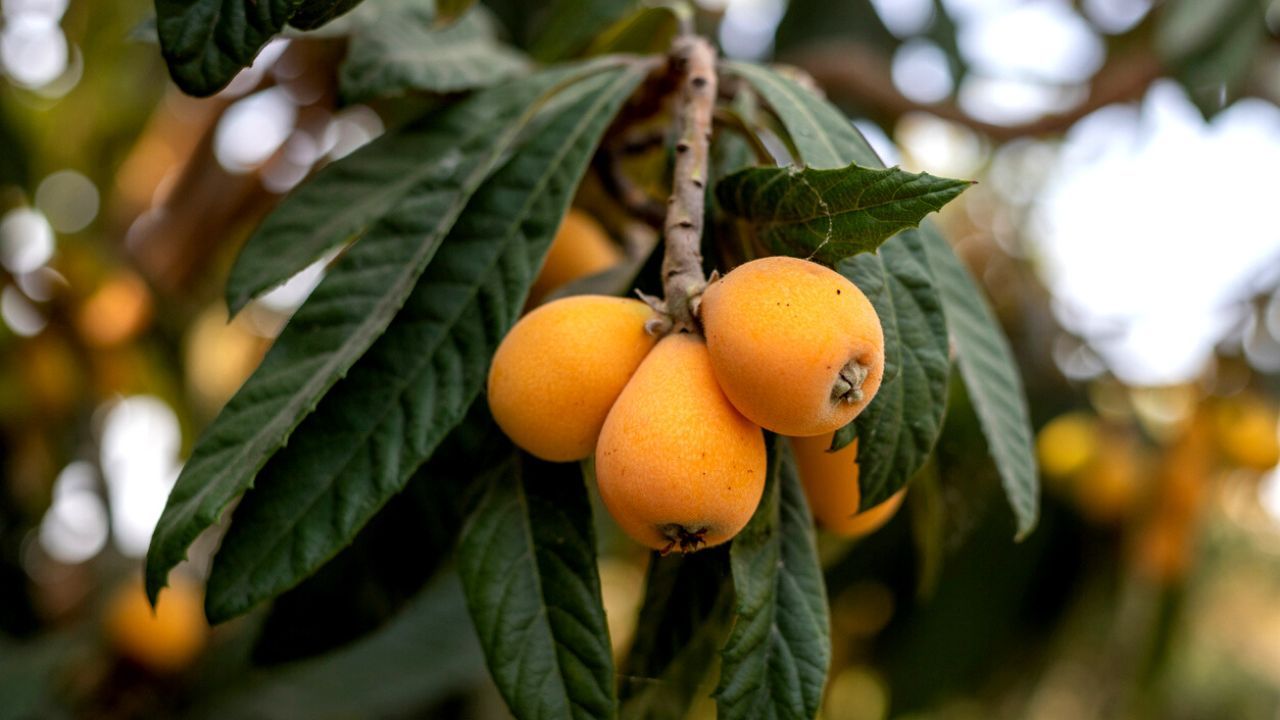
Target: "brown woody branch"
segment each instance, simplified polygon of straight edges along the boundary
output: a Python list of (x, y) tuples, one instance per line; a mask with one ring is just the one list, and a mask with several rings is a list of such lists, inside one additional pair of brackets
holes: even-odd
[(681, 77), (675, 113), (678, 133), (673, 181), (664, 227), (664, 254), (662, 269), (665, 296), (663, 306), (670, 323), (668, 330), (678, 332), (697, 332), (697, 303), (706, 284), (700, 247), (703, 230), (709, 148), (717, 89), (717, 77), (715, 69), (715, 51), (708, 41), (695, 35), (684, 35), (674, 42), (671, 57), (674, 71)]
[(893, 84), (888, 58), (858, 42), (833, 41), (814, 46), (785, 58), (810, 74), (833, 100), (854, 105), (884, 121), (892, 120), (908, 112), (921, 111), (964, 125), (997, 141), (1005, 141), (1022, 137), (1051, 135), (1063, 132), (1085, 116), (1107, 105), (1139, 98), (1155, 80), (1165, 74), (1165, 68), (1151, 52), (1131, 52), (1111, 58), (1094, 76), (1086, 99), (1071, 109), (1017, 125), (999, 125), (985, 122), (967, 115), (953, 102), (922, 104), (907, 98)]

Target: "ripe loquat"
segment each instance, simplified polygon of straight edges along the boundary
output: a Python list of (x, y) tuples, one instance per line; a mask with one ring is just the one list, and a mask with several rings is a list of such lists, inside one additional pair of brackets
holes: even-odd
[(902, 489), (884, 501), (862, 512), (858, 510), (860, 503), (859, 468), (857, 464), (857, 439), (836, 452), (829, 452), (834, 432), (818, 436), (790, 438), (800, 479), (811, 511), (818, 523), (832, 532), (849, 537), (860, 537), (871, 534), (885, 525), (897, 512), (905, 498), (906, 488)]
[(638, 300), (591, 295), (563, 298), (537, 308), (517, 322), (497, 348), (488, 377), (488, 402), (496, 423), (518, 445), (538, 458), (559, 462), (579, 460), (591, 455), (610, 408), (656, 340), (644, 328), (654, 311)]
[(867, 297), (849, 280), (826, 267), (804, 260), (780, 256), (757, 259), (738, 267), (707, 287), (702, 297), (700, 313), (716, 375), (726, 395), (744, 416), (768, 430), (791, 436), (813, 436), (831, 432), (847, 424), (863, 410), (880, 387), (884, 364), (884, 335), (879, 319)]
[(139, 581), (130, 581), (117, 588), (108, 602), (104, 619), (106, 635), (112, 646), (122, 655), (157, 673), (173, 673), (187, 667), (201, 651), (207, 639), (208, 629), (198, 591), (188, 583), (175, 579), (160, 595), (154, 612)]
[(751, 518), (763, 493), (766, 469), (766, 453), (762, 430), (740, 414), (722, 393), (711, 367), (711, 359), (701, 338), (687, 334), (673, 334), (662, 339), (640, 366), (609, 413), (600, 436), (596, 457), (596, 474), (601, 498), (612, 516), (630, 537), (661, 552), (676, 550), (687, 552), (723, 543), (738, 533)]
[(592, 217), (577, 209), (569, 209), (549, 249), (543, 265), (530, 288), (529, 302), (535, 304), (556, 288), (583, 277), (597, 273), (614, 266), (624, 258), (620, 247), (612, 241), (602, 226)]

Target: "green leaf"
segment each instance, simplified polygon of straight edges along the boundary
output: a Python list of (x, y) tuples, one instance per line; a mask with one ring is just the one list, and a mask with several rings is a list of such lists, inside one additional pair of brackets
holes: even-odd
[(1039, 488), (1028, 407), (1020, 376), (1009, 344), (984, 296), (942, 235), (929, 224), (920, 231), (927, 260), (940, 292), (952, 341), (955, 345), (959, 369), (978, 417), (1017, 523), (1017, 538), (1022, 539), (1034, 528), (1038, 516)]
[[(594, 151), (613, 116), (649, 70), (643, 63), (602, 71), (565, 92), (574, 100), (545, 108), (539, 128), (476, 193), (390, 327), (300, 426), (292, 441), (264, 466), (255, 489), (243, 498), (214, 563), (208, 585), (207, 606), (211, 620), (227, 619), (296, 584), (344, 547), (376, 511), (399, 490), (461, 418), (482, 389), (490, 357), (523, 305), (527, 292)], [(421, 236), (416, 227), (436, 221), (424, 212), (402, 226), (407, 238)]]
[(879, 167), (883, 164), (870, 146), (849, 120), (836, 108), (793, 80), (769, 68), (745, 62), (727, 62), (723, 64), (730, 73), (748, 82), (762, 97), (785, 127), (799, 154), (799, 158), (806, 167), (821, 169), (841, 168), (853, 163), (868, 167)]
[(242, 68), (249, 66), (262, 47), (283, 28), (290, 17), (301, 4), (300, 0), (156, 0), (156, 22), (162, 53), (174, 80), (185, 93), (198, 96), (211, 95), (227, 85)]
[(302, 0), (297, 10), (290, 16), (288, 24), (295, 28), (302, 30), (310, 30), (318, 28), (350, 11), (362, 2), (362, 0)]
[(176, 483), (154, 533), (147, 560), (147, 588), (153, 599), (194, 538), (218, 520), (226, 507), (250, 486), (255, 474), (324, 395), (381, 334), (412, 291), (418, 279), (470, 197), (528, 121), (540, 96), (569, 78), (577, 79), (582, 70), (561, 70), (482, 93), (438, 116), (430, 132), (434, 141), (422, 145), (434, 149), (432, 167), (368, 233), (347, 252), (290, 321), (256, 371), (203, 434)]
[(826, 589), (817, 552), (813, 523), (787, 442), (777, 437), (764, 496), (749, 524), (733, 541), (731, 551), (736, 617), (732, 631), (722, 651), (721, 675), (717, 695), (718, 717), (727, 720), (738, 718), (815, 718), (821, 702), (831, 655)]
[(429, 6), (405, 3), (387, 9), (369, 24), (354, 30), (349, 41), (349, 50), (339, 72), (339, 86), (343, 97), (352, 103), (378, 97), (402, 95), (410, 91), (448, 93), (488, 86), (524, 71), (529, 65), (523, 55), (495, 40), (491, 19), (480, 9), (473, 9), (448, 27), (433, 27), (435, 14)]
[(245, 306), (252, 298), (284, 282), (332, 250), (361, 235), (411, 195), (421, 195), (474, 167), (488, 168), (507, 146), (494, 140), (506, 138), (501, 130), (517, 122), (539, 95), (618, 63), (604, 59), (595, 62), (546, 72), (481, 93), (477, 97), (388, 134), (328, 166), (290, 195), (272, 212), (242, 248), (227, 282), (226, 300), (233, 315)]
[[(273, 601), (257, 638), (253, 658), (256, 664), (269, 664), (330, 651), (364, 635), (387, 621), (445, 564), (449, 562), (460, 530), (483, 488), (474, 480), (512, 454), (512, 444), (495, 424), (484, 399), (476, 399), (463, 422), (448, 435), (427, 463), (418, 469), (403, 491), (388, 501), (349, 545), (312, 576)], [(414, 548), (414, 562), (405, 562), (403, 552), (406, 547)]]
[(617, 714), (612, 653), (599, 584), (591, 509), (585, 482), (577, 465), (545, 463), (524, 455), (520, 464), (492, 475), (489, 490), (465, 526), (456, 556), (470, 610), (493, 678), (512, 712), (520, 718), (602, 718)]
[(155, 0), (156, 14), (155, 24), (162, 52), (174, 81), (186, 93), (197, 96), (212, 95), (227, 85), (241, 69), (249, 66), (262, 48), (288, 25), (305, 30), (317, 28), (354, 8), (362, 0)]
[(946, 392), (949, 369), (947, 328), (940, 298), (926, 264), (919, 230), (908, 230), (882, 246), (877, 254), (861, 254), (840, 263), (836, 268), (865, 293), (877, 311), (885, 336), (885, 377), (874, 399), (852, 423), (836, 433), (832, 448), (844, 447), (857, 436), (861, 509), (867, 509), (887, 499), (905, 485), (927, 461), (940, 434), (946, 406)]
[(665, 52), (670, 46), (672, 40), (680, 30), (681, 26), (693, 22), (689, 4), (682, 2), (658, 2), (651, 5), (640, 7), (607, 28), (596, 37), (588, 48), (586, 55), (596, 55), (616, 53), (656, 54)]
[[(937, 590), (948, 543), (955, 540), (948, 538), (946, 507), (937, 460), (931, 460), (912, 481), (912, 491), (906, 500), (916, 557), (916, 598), (926, 602)], [(945, 445), (945, 439), (940, 443)]]
[(927, 173), (909, 173), (898, 168), (882, 169), (851, 164), (838, 169), (784, 168), (756, 167), (742, 170), (723, 179), (716, 186), (716, 195), (722, 208), (745, 221), (761, 240), (776, 253), (804, 257), (831, 264), (854, 254), (873, 251), (896, 232), (918, 225), (927, 213), (936, 211), (967, 188), (972, 182), (935, 177)]
[(1217, 2), (1198, 2), (1194, 0), (1172, 0), (1159, 9), (1154, 45), (1164, 64), (1184, 87), (1189, 97), (1206, 119), (1210, 119), (1245, 92), (1250, 73), (1268, 39), (1266, 0), (1221, 0)]
[(729, 626), (733, 597), (727, 545), (688, 554), (651, 555), (635, 637), (621, 677), (620, 695), (624, 702), (620, 716), (629, 720), (683, 720), (709, 670), (714, 666)]

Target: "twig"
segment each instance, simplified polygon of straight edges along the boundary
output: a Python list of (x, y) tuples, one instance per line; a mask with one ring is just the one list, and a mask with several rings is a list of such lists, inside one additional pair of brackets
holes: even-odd
[(695, 35), (684, 35), (676, 40), (672, 49), (672, 65), (680, 76), (680, 92), (675, 110), (678, 134), (673, 182), (664, 228), (664, 253), (662, 272), (665, 298), (661, 304), (670, 325), (650, 329), (677, 332), (698, 332), (697, 315), (699, 301), (706, 284), (700, 247), (703, 230), (706, 182), (713, 113), (717, 91), (714, 50), (708, 41)]

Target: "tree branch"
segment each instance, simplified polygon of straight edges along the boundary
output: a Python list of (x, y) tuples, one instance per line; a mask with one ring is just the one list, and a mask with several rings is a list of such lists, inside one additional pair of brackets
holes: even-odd
[(679, 332), (698, 332), (697, 305), (706, 283), (700, 250), (703, 227), (709, 148), (717, 86), (715, 51), (708, 41), (695, 35), (684, 35), (676, 40), (672, 49), (672, 67), (680, 76), (680, 92), (675, 110), (678, 134), (674, 174), (664, 227), (664, 253), (662, 272), (665, 296), (663, 306), (670, 323), (668, 330)]
[(835, 101), (856, 105), (879, 120), (892, 120), (908, 112), (921, 111), (958, 123), (998, 141), (1057, 134), (1065, 131), (1082, 118), (1107, 105), (1139, 98), (1165, 71), (1158, 59), (1149, 52), (1130, 52), (1110, 59), (1092, 79), (1088, 96), (1083, 102), (1065, 112), (1049, 115), (1027, 123), (1005, 126), (985, 122), (967, 115), (953, 102), (920, 104), (904, 96), (894, 85), (887, 58), (857, 42), (833, 41), (819, 44), (785, 58), (813, 76)]

